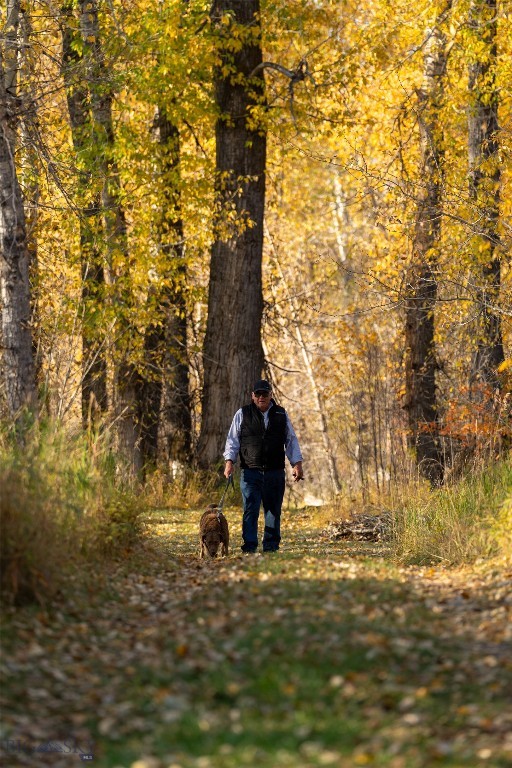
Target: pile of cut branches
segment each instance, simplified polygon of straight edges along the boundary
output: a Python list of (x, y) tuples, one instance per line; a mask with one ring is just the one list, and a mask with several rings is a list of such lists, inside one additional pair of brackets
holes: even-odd
[(390, 512), (383, 512), (377, 515), (364, 513), (352, 514), (348, 520), (340, 520), (329, 523), (324, 533), (327, 538), (332, 541), (343, 539), (361, 541), (383, 541), (391, 539), (392, 525), (392, 517)]

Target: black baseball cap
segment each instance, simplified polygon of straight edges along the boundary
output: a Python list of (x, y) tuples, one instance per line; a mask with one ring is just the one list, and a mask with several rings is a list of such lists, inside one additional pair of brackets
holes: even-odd
[(252, 391), (255, 392), (260, 391), (271, 392), (272, 388), (270, 384), (267, 380), (260, 380), (255, 383)]

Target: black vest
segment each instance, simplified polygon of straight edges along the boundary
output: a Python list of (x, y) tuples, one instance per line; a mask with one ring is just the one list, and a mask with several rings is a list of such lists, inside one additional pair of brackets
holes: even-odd
[(265, 430), (263, 413), (252, 403), (242, 408), (242, 421), (240, 435), (240, 459), (242, 468), (251, 468), (263, 470), (271, 470), (284, 469), (285, 465), (286, 417), (286, 410), (274, 403), (269, 410), (268, 426)]

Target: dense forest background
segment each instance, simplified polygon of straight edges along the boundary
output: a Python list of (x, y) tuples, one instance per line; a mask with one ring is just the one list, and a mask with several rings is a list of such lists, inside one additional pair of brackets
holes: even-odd
[(302, 445), (309, 479), (307, 500), (312, 503), (343, 491), (368, 497), (418, 473), (434, 487), (468, 463), (492, 460), (509, 449), (512, 363), (511, 182), (512, 160), (512, 13), (509, 4), (495, 0), (394, 1), (266, 0), (145, 0), (9, 0), (3, 13), (0, 100), (2, 347), (1, 417), (18, 425), (30, 410), (73, 431), (101, 431), (113, 441), (118, 470), (128, 477), (147, 477), (153, 469), (172, 480), (183, 465), (211, 468), (219, 462), (232, 414), (249, 396), (253, 381), (263, 374), (272, 380), (278, 400), (288, 409)]

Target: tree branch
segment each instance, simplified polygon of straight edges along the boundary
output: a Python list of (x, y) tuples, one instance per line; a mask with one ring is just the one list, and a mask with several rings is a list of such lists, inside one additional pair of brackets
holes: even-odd
[(253, 69), (249, 76), (249, 79), (259, 72), (265, 69), (273, 69), (279, 72), (289, 78), (290, 109), (294, 123), (296, 124), (296, 119), (294, 111), (294, 87), (296, 83), (304, 81), (308, 77), (316, 84), (312, 75), (309, 70), (308, 64), (306, 59), (301, 59), (295, 70), (291, 70), (277, 63), (271, 62), (263, 62)]

